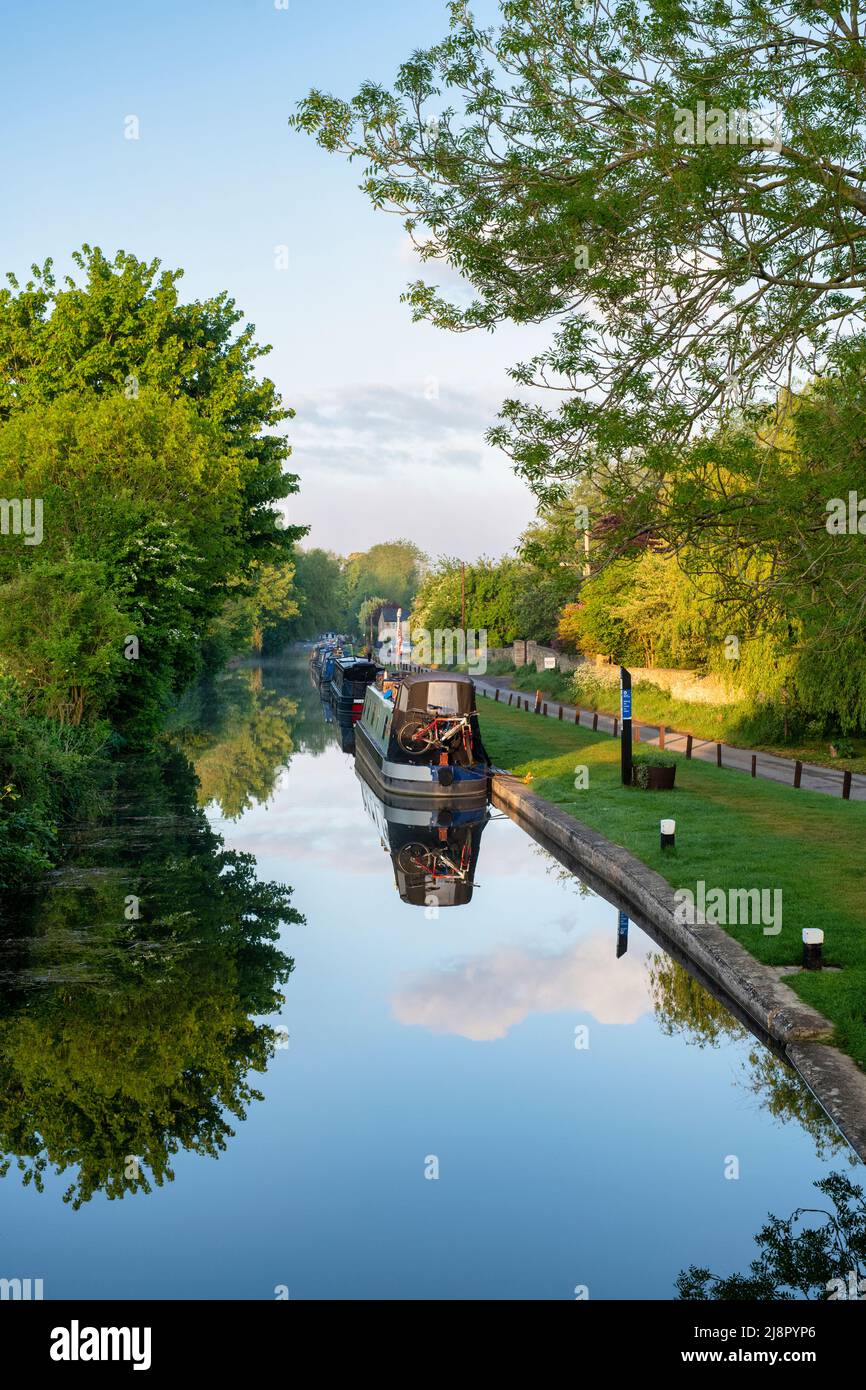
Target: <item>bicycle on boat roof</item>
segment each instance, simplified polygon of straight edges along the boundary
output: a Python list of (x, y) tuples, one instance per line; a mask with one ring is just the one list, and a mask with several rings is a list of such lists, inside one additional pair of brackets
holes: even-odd
[(417, 716), (406, 720), (397, 735), (400, 747), (409, 754), (421, 754), (437, 749), (447, 749), (455, 745), (455, 740), (460, 739), (465, 754), (470, 758), (472, 754), (472, 732), (470, 718), (466, 715), (444, 715), (439, 706), (429, 706), (434, 713), (432, 718)]

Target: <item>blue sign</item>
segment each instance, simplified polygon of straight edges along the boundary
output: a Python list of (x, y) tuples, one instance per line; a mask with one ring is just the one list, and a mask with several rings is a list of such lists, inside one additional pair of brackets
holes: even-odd
[(621, 713), (623, 720), (632, 718), (632, 692), (631, 688), (621, 688)]

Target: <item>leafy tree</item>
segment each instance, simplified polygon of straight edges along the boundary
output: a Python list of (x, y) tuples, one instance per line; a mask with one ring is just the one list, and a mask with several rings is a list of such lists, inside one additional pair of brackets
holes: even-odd
[(264, 651), (270, 653), (278, 651), (290, 642), (315, 636), (324, 631), (341, 629), (345, 624), (347, 604), (343, 571), (340, 559), (332, 553), (319, 548), (305, 550), (297, 547), (293, 553), (294, 579), (294, 598), (297, 605), (297, 612), (269, 624), (265, 632)]
[(363, 600), (377, 594), (385, 595), (389, 602), (401, 607), (408, 615), (426, 565), (426, 557), (414, 542), (403, 539), (376, 544), (367, 551), (349, 555), (344, 566), (347, 608), (353, 622)]
[(625, 601), (632, 581), (633, 565), (629, 560), (620, 560), (610, 564), (582, 588), (579, 602), (565, 606), (558, 627), (558, 636), (568, 646), (587, 653), (609, 656), (618, 664), (638, 664), (643, 654), (641, 646), (629, 624), (618, 612), (619, 605)]
[[(271, 349), (256, 343), (252, 324), (237, 329), (243, 317), (227, 293), (182, 305), (177, 288), (183, 271), (161, 271), (159, 260), (144, 262), (122, 250), (110, 261), (99, 248), (86, 245), (72, 257), (83, 278), (80, 284), (69, 276), (58, 286), (51, 261), (31, 268), (33, 278), (22, 287), (14, 275), (6, 274), (10, 288), (0, 290), (0, 420), (35, 407), (37, 412), (62, 395), (112, 397), (132, 404), (144, 387), (157, 395), (189, 402), (202, 427), (209, 426), (220, 446), (214, 451), (232, 456), (242, 499), (235, 520), (238, 549), (246, 560), (283, 557), (304, 528), (280, 527), (275, 502), (297, 490), (297, 477), (282, 470), (290, 448), (276, 427), (294, 413), (283, 408), (273, 381), (255, 379), (256, 365)], [(120, 445), (107, 456), (116, 459), (123, 451)]]
[[(314, 90), (300, 105), (292, 123), (327, 148), (364, 161), (363, 188), (375, 206), (401, 214), (425, 262), (447, 261), (477, 293), (469, 306), (447, 301), (431, 284), (414, 283), (405, 294), (414, 314), (449, 330), (490, 329), (500, 322), (556, 322), (551, 347), (512, 372), (517, 384), (556, 388), (560, 405), (552, 412), (533, 401), (507, 401), (491, 438), (510, 453), (518, 470), (542, 495), (559, 495), (576, 478), (600, 484), (625, 536), (663, 522), (674, 535), (700, 527), (702, 514), (673, 508), (666, 490), (685, 442), (749, 402), (771, 399), (796, 369), (810, 372), (863, 332), (866, 211), (862, 42), (857, 12), (808, 3), (782, 8), (765, 0), (653, 0), (648, 6), (576, 0), (502, 0), (500, 25), (480, 29), (462, 0), (454, 0), (449, 36), (401, 65), (392, 91), (368, 81), (350, 102)], [(735, 498), (726, 512), (733, 523), (742, 514)], [(717, 113), (700, 126), (700, 103)], [(779, 113), (771, 131), (760, 118)]]
[(363, 638), (372, 648), (376, 640), (376, 629), (378, 618), (383, 608), (387, 606), (388, 601), (382, 597), (372, 596), (363, 601), (357, 613), (357, 627)]
[(91, 658), (86, 685), (78, 682), (65, 719), (110, 718), (130, 735), (145, 736), (155, 729), (167, 696), (191, 682), (206, 661), (221, 663), (231, 651), (261, 641), (264, 627), (296, 614), (290, 552), (302, 529), (283, 527), (275, 503), (298, 483), (281, 468), (289, 448), (275, 428), (287, 415), (271, 382), (255, 380), (254, 366), (267, 349), (257, 346), (250, 325), (235, 331), (240, 316), (226, 295), (192, 305), (179, 304), (178, 276), (120, 252), (112, 263), (87, 246), (75, 258), (85, 282), (57, 287), (49, 261), (22, 290), (13, 276), (0, 295), (0, 493), (39, 499), (44, 511), (41, 544), (29, 546), (19, 539), (0, 548), (0, 604), (37, 591), (38, 580), (26, 576), (50, 565), (70, 568), (89, 563), (100, 567), (104, 609), (123, 615), (122, 630), (115, 623), (113, 652), (103, 642), (105, 624), (87, 630), (96, 613), (66, 585), (52, 610), (52, 622), (27, 644), (22, 622), (0, 658), (40, 708), (60, 708), (54, 686), (41, 693), (51, 670), (67, 670), (70, 642), (81, 655), (102, 642), (100, 661)]
[(94, 705), (98, 710), (116, 686), (122, 665), (122, 643), (129, 624), (106, 589), (106, 566), (96, 561), (74, 560), (65, 564), (37, 563), (3, 588), (0, 606), (0, 650), (4, 667), (17, 681), (37, 713), (56, 719), (59, 723), (78, 725)]

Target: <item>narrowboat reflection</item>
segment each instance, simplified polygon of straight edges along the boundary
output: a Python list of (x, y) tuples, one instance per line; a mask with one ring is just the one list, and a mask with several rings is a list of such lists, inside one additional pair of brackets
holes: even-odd
[(482, 832), (491, 817), (487, 806), (429, 805), (423, 806), (409, 800), (389, 797), (388, 802), (383, 801), (356, 766), (364, 807), (377, 829), (383, 847), (391, 856), (396, 886), (402, 901), (414, 906), (442, 908), (467, 904), (472, 897)]

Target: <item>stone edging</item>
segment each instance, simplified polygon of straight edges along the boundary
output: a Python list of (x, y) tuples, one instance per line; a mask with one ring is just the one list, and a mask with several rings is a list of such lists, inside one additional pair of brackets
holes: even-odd
[(602, 893), (665, 944), (671, 943), (676, 954), (737, 1005), (734, 1012), (760, 1035), (773, 1041), (797, 1070), (854, 1149), (866, 1162), (866, 1076), (853, 1059), (828, 1044), (834, 1025), (805, 1002), (718, 925), (709, 923), (692, 926), (675, 921), (674, 889), (657, 873), (624, 849), (533, 792), (516, 777), (496, 771), (492, 778), (493, 803), (511, 814), (519, 823), (569, 860), (587, 870)]

